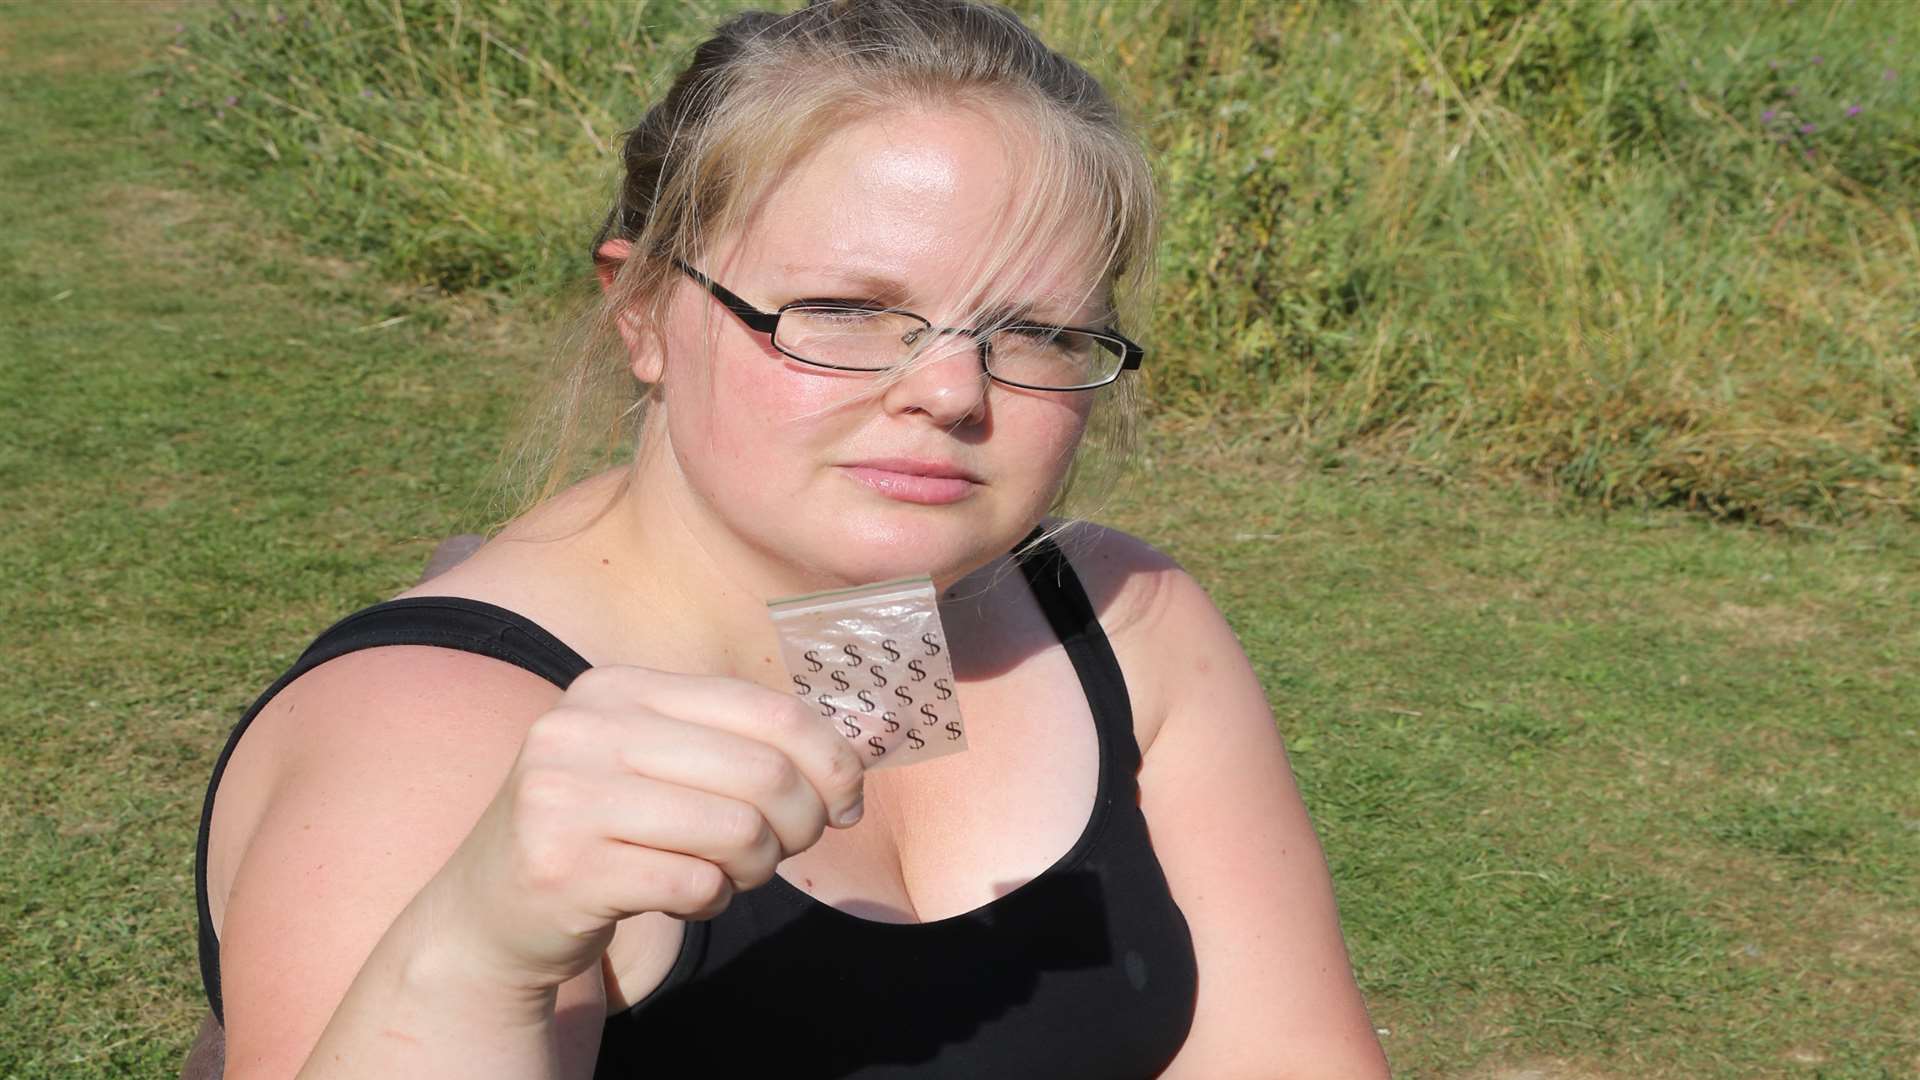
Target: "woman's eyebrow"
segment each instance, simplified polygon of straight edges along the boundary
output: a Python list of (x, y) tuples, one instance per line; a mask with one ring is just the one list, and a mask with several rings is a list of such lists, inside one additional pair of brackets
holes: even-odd
[(786, 273), (807, 276), (822, 276), (856, 287), (862, 294), (861, 298), (891, 305), (905, 302), (910, 293), (904, 282), (881, 274), (848, 268), (803, 264), (788, 264), (782, 268)]
[[(1051, 294), (1020, 302), (996, 305), (984, 311), (976, 321), (982, 326), (1022, 322), (1030, 322), (1054, 325), (1095, 325), (1105, 323), (1112, 315), (1105, 304), (1096, 305), (1090, 317), (1081, 323), (1063, 316), (1063, 311), (1080, 310), (1085, 298), (1075, 296)], [(854, 268), (794, 263), (781, 267), (787, 274), (823, 276), (857, 288), (862, 299), (893, 306), (908, 305), (913, 293), (904, 281), (887, 275)]]
[(978, 321), (982, 325), (1002, 325), (1014, 323), (1029, 323), (1058, 326), (1100, 326), (1111, 320), (1111, 311), (1104, 305), (1091, 309), (1091, 314), (1082, 318), (1073, 318), (1061, 313), (1061, 309), (1049, 307), (1045, 302), (1001, 305), (987, 310)]

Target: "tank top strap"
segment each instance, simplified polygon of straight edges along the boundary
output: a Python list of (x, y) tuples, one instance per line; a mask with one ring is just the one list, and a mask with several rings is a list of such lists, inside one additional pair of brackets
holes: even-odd
[(521, 614), (480, 601), (457, 597), (415, 597), (379, 604), (343, 618), (314, 641), (298, 660), (289, 675), (295, 677), (328, 660), (365, 648), (395, 645), (426, 645), (475, 653), (512, 663), (564, 689), (591, 665), (575, 651)]
[(1098, 729), (1103, 755), (1109, 756), (1103, 776), (1134, 778), (1142, 762), (1135, 733), (1131, 703), (1121, 668), (1082, 584), (1062, 549), (1050, 538), (1039, 535), (1022, 548), (1016, 559), (1037, 601), (1074, 666)]
[(458, 597), (415, 597), (378, 604), (345, 617), (321, 634), (286, 672), (254, 702), (235, 725), (216, 762), (204, 800), (197, 842), (196, 877), (200, 963), (204, 987), (215, 1018), (224, 1022), (218, 963), (218, 941), (213, 929), (206, 877), (212, 815), (217, 787), (241, 737), (268, 702), (294, 680), (329, 660), (360, 650), (384, 646), (423, 645), (480, 654), (515, 665), (564, 689), (591, 665), (574, 650), (522, 615), (484, 602)]

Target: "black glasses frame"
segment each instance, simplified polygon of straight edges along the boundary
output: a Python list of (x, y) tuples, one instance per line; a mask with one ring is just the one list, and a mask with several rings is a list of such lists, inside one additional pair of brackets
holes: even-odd
[[(1011, 323), (995, 330), (1027, 330), (1047, 333), (1072, 332), (1091, 335), (1110, 351), (1119, 351), (1122, 358), (1121, 366), (1109, 377), (1100, 382), (1071, 387), (1038, 386), (1005, 378), (992, 371), (990, 342), (987, 335), (973, 328), (936, 327), (923, 316), (898, 308), (868, 308), (845, 303), (847, 309), (890, 313), (908, 316), (921, 322), (934, 334), (966, 334), (974, 337), (984, 372), (995, 381), (1029, 390), (1067, 392), (1097, 389), (1116, 382), (1122, 372), (1139, 369), (1144, 359), (1145, 349), (1113, 329), (1067, 326), (1026, 322)], [(784, 355), (799, 362), (828, 369), (871, 373), (882, 369), (847, 367), (797, 355), (780, 345), (775, 332), (782, 314), (793, 308), (815, 308), (835, 306), (821, 301), (805, 300), (788, 303), (771, 312), (761, 310), (683, 261), (675, 258), (674, 265), (706, 291), (751, 329), (768, 335), (774, 347)]]

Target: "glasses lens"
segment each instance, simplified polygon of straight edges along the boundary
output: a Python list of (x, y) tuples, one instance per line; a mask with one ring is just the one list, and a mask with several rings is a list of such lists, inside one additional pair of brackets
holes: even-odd
[(891, 368), (911, 355), (916, 341), (930, 324), (908, 313), (829, 306), (797, 305), (782, 309), (774, 336), (774, 345), (796, 358), (837, 368), (875, 371)]
[(996, 377), (1030, 387), (1069, 389), (1100, 385), (1116, 377), (1124, 357), (1123, 347), (1116, 341), (1097, 334), (1044, 327), (1013, 326), (990, 335), (990, 368)]

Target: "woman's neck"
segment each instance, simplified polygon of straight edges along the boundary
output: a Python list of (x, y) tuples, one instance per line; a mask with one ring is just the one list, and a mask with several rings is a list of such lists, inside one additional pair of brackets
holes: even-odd
[[(808, 567), (795, 565), (733, 533), (702, 506), (674, 467), (670, 454), (655, 454), (644, 444), (637, 463), (585, 480), (511, 524), (500, 539), (532, 541), (521, 553), (539, 559), (541, 568), (509, 564), (511, 575), (527, 585), (528, 570), (559, 589), (542, 600), (565, 608), (565, 621), (582, 639), (578, 644), (595, 663), (622, 663), (746, 679), (786, 690), (777, 635), (766, 607), (768, 600), (853, 584)], [(968, 596), (992, 591), (988, 582), (959, 585)]]
[[(577, 491), (579, 504), (605, 507), (565, 542), (567, 560), (581, 570), (583, 600), (594, 612), (595, 632), (610, 661), (750, 679), (774, 686), (784, 683), (775, 634), (765, 606), (767, 597), (783, 595), (784, 583), (749, 552), (739, 551), (700, 530), (670, 485), (636, 471), (611, 473), (586, 481)], [(556, 505), (555, 524), (582, 517), (578, 510)]]

